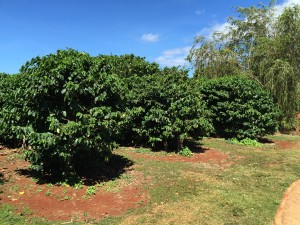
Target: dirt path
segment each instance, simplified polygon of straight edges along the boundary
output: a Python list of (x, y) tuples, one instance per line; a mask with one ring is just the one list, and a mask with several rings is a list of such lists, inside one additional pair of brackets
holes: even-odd
[[(282, 200), (280, 205), (279, 205), (275, 218), (275, 225), (299, 225), (300, 223), (300, 179), (290, 185), (290, 186), (285, 193)], [(280, 147), (280, 149), (295, 149), (300, 150), (300, 143), (298, 142), (282, 141), (275, 141), (276, 145)]]
[(277, 211), (277, 213), (275, 217), (275, 225), (299, 225), (300, 223), (300, 180), (297, 180), (288, 188)]

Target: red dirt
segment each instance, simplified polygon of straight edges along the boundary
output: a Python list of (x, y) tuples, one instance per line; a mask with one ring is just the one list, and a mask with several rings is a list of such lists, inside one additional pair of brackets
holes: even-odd
[(194, 163), (201, 162), (203, 163), (210, 162), (223, 165), (228, 164), (229, 154), (220, 152), (216, 150), (212, 149), (208, 149), (201, 153), (193, 153), (193, 157), (186, 157), (175, 154), (163, 155), (158, 155), (161, 153), (153, 153), (149, 154), (139, 153), (134, 152), (125, 150), (124, 153), (129, 154), (131, 157), (136, 158), (142, 158), (154, 160), (158, 161), (171, 162), (189, 162)]
[[(17, 150), (2, 149), (0, 145), (0, 172), (4, 175), (5, 183), (2, 187), (3, 192), (0, 196), (0, 204), (4, 203), (16, 206), (19, 213), (26, 213), (26, 209), (30, 208), (29, 216), (35, 216), (45, 218), (49, 220), (74, 221), (86, 221), (90, 219), (98, 220), (106, 216), (113, 215), (119, 215), (126, 212), (129, 208), (135, 208), (148, 203), (150, 199), (149, 195), (143, 188), (143, 184), (149, 181), (140, 173), (134, 170), (134, 165), (126, 170), (125, 174), (131, 177), (128, 181), (123, 181), (117, 184), (116, 189), (110, 190), (104, 188), (108, 186), (96, 187), (97, 190), (96, 195), (85, 197), (87, 186), (83, 186), (81, 190), (77, 190), (72, 187), (42, 184), (37, 184), (32, 178), (19, 174), (18, 170), (28, 168), (28, 163), (21, 159), (12, 156)], [(162, 155), (160, 152), (146, 153), (136, 153), (132, 147), (126, 149), (117, 151), (122, 155), (128, 154), (133, 159), (143, 158), (145, 159), (166, 162), (208, 163), (213, 163), (222, 166), (229, 166), (235, 163), (230, 158), (229, 153), (223, 153), (213, 149), (203, 149), (203, 153), (194, 153), (191, 158), (185, 157), (175, 154)], [(276, 141), (275, 144), (279, 149), (295, 148), (295, 142), (281, 141)], [(50, 193), (49, 197), (47, 193)]]
[(299, 142), (287, 141), (274, 141), (274, 142), (276, 145), (277, 149), (283, 150), (292, 149), (300, 149), (300, 144)]
[[(95, 195), (85, 197), (87, 186), (83, 186), (83, 188), (79, 190), (66, 186), (61, 186), (42, 184), (36, 184), (33, 179), (17, 173), (17, 170), (28, 168), (28, 163), (16, 158), (9, 159), (16, 150), (5, 150), (1, 149), (0, 156), (1, 167), (4, 165), (0, 172), (4, 174), (5, 183), (2, 187), (3, 192), (0, 196), (0, 203), (4, 203), (16, 206), (19, 213), (29, 208), (34, 216), (46, 218), (49, 220), (74, 221), (83, 221), (89, 219), (99, 219), (105, 216), (122, 214), (131, 208), (135, 208), (149, 201), (149, 194), (142, 188), (142, 184), (145, 180), (143, 176), (137, 172), (133, 171), (128, 171), (125, 173), (134, 178), (123, 184), (119, 185), (113, 190), (105, 190), (105, 187), (96, 187), (97, 191)], [(47, 191), (51, 194), (47, 197)]]

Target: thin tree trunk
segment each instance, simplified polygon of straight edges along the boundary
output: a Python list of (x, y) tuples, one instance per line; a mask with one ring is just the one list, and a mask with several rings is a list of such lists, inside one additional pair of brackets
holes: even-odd
[(179, 152), (182, 148), (183, 142), (184, 141), (179, 138), (177, 138), (177, 152)]

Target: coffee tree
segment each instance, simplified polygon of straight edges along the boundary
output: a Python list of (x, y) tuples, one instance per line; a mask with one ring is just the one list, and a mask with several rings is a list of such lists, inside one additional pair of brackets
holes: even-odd
[(77, 170), (100, 163), (105, 159), (109, 158), (111, 151), (115, 145), (115, 135), (118, 135), (119, 131), (118, 127), (122, 119), (122, 115), (118, 108), (122, 99), (122, 84), (120, 80), (116, 75), (105, 72), (105, 65), (97, 58), (84, 53), (69, 49), (67, 50), (60, 50), (53, 54), (42, 57), (37, 57), (26, 63), (20, 70), (21, 76), (25, 77), (24, 81), (17, 91), (17, 97), (22, 97), (22, 101), (23, 107), (26, 106), (27, 112), (30, 116), (25, 125), (21, 124), (15, 128), (20, 137), (24, 137), (24, 141), (29, 147), (26, 153), (26, 159), (31, 162), (31, 167), (36, 170), (47, 174), (68, 176), (76, 175)]
[(4, 74), (0, 74), (0, 139), (1, 141), (14, 146), (18, 146), (22, 141), (22, 137), (20, 140), (17, 136), (15, 126), (26, 126), (32, 115), (32, 111), (30, 111), (24, 103), (24, 96), (20, 93), (25, 90), (23, 85), (24, 81), (24, 76), (20, 76), (19, 74), (13, 75)]
[(208, 80), (202, 85), (201, 91), (203, 97), (212, 113), (213, 122), (216, 134), (222, 137), (230, 138), (234, 137), (240, 139), (249, 138), (254, 139), (268, 134), (272, 134), (278, 129), (278, 120), (279, 112), (277, 107), (273, 102), (272, 98), (269, 95), (258, 82), (249, 79), (242, 76), (237, 76), (235, 77), (224, 77)]
[(178, 151), (182, 148), (182, 141), (188, 137), (199, 138), (208, 135), (213, 130), (210, 121), (210, 114), (200, 94), (194, 90), (192, 83), (186, 71), (175, 68), (161, 70), (159, 74), (141, 77), (132, 77), (133, 81), (132, 83), (133, 87), (128, 93), (127, 98), (131, 106), (128, 111), (128, 117), (132, 125), (132, 136), (137, 137), (139, 142), (150, 145), (155, 147)]

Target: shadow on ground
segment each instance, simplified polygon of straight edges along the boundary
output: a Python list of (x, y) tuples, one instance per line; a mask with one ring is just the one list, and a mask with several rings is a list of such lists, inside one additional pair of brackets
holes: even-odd
[(4, 175), (1, 171), (0, 173), (0, 185), (2, 185), (5, 181)]
[[(194, 153), (205, 153), (205, 151), (209, 150), (208, 148), (204, 148), (202, 143), (193, 139), (185, 139), (182, 144), (182, 147), (188, 147), (191, 152)], [(155, 152), (159, 152), (164, 151), (170, 153), (178, 152), (177, 151), (177, 146), (175, 141), (170, 143), (169, 144), (167, 148), (164, 147), (162, 143), (161, 143), (154, 147), (146, 146), (138, 146), (142, 148), (145, 147), (151, 149), (151, 151)]]
[(189, 139), (185, 140), (183, 144), (185, 144), (183, 145), (187, 147), (194, 153), (205, 153), (205, 151), (209, 150), (208, 148), (204, 148), (202, 143), (201, 143), (198, 141), (192, 139)]
[(258, 138), (258, 142), (264, 144), (272, 144), (275, 142), (271, 140), (272, 139), (264, 138)]
[(83, 184), (89, 186), (95, 185), (97, 183), (113, 180), (120, 177), (124, 173), (129, 170), (132, 165), (133, 165), (133, 161), (130, 160), (123, 156), (113, 154), (107, 162), (101, 163), (95, 167), (90, 167), (86, 169), (82, 169), (77, 172), (77, 177), (71, 178), (67, 180), (60, 177), (55, 177), (48, 175), (42, 175), (30, 169), (20, 169), (16, 171), (20, 175), (36, 179), (38, 184), (45, 184), (49, 183), (56, 184), (62, 182), (62, 181), (67, 183), (70, 185), (74, 185), (82, 181)]

